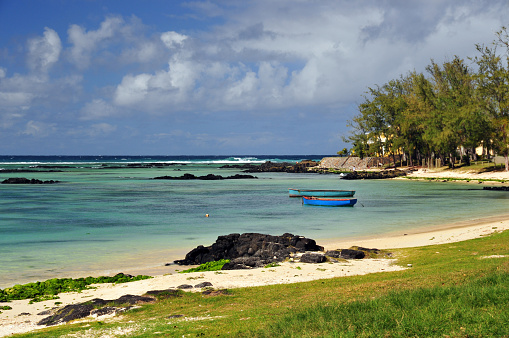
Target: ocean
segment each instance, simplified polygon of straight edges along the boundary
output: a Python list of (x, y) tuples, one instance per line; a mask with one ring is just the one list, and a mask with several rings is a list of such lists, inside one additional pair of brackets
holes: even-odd
[[(0, 181), (13, 177), (61, 181), (56, 184), (30, 185), (0, 185), (0, 288), (28, 282), (58, 277), (78, 277), (93, 274), (110, 274), (138, 267), (158, 267), (184, 257), (187, 252), (199, 245), (211, 245), (218, 236), (233, 233), (255, 232), (280, 235), (287, 232), (315, 239), (319, 243), (326, 240), (380, 235), (439, 225), (473, 220), (507, 213), (508, 194), (482, 190), (482, 185), (401, 180), (371, 180), (347, 181), (331, 174), (254, 173), (255, 179), (209, 181), (199, 180), (153, 180), (159, 176), (181, 176), (186, 173), (198, 176), (210, 174), (229, 176), (243, 173), (241, 169), (225, 169), (220, 167), (226, 164), (261, 163), (266, 161), (295, 163), (304, 159), (318, 160), (327, 155), (243, 156), (0, 156)], [(288, 188), (356, 190), (357, 205), (352, 208), (330, 208), (303, 206), (299, 198), (288, 198)], [(8, 172), (14, 169), (24, 169), (28, 172)]]

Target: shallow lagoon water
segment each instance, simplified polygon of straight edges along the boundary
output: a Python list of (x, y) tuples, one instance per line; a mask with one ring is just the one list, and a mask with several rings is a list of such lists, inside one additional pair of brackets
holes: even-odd
[[(508, 194), (501, 192), (483, 191), (481, 185), (461, 183), (419, 182), (404, 180), (371, 180), (351, 181), (341, 180), (335, 175), (271, 173), (255, 173), (259, 179), (210, 181), (194, 180), (187, 181), (155, 180), (151, 178), (165, 175), (178, 176), (189, 173), (199, 176), (211, 173), (226, 176), (242, 173), (239, 169), (219, 169), (220, 164), (202, 162), (158, 168), (135, 168), (103, 169), (89, 167), (66, 169), (62, 172), (18, 173), (0, 173), (0, 180), (10, 177), (22, 177), (62, 181), (51, 185), (0, 185), (0, 288), (20, 283), (57, 277), (84, 276), (90, 271), (108, 273), (141, 266), (159, 266), (180, 258), (197, 245), (211, 245), (218, 236), (233, 233), (256, 232), (278, 235), (287, 232), (320, 240), (377, 235), (469, 220), (507, 213)], [(288, 197), (288, 188), (356, 190), (357, 205), (352, 208), (334, 208), (303, 206), (300, 199)]]

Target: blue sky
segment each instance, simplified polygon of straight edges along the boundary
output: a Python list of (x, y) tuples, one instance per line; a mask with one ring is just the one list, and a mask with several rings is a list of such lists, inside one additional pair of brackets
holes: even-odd
[(211, 0), (204, 1), (121, 0), (0, 0), (0, 154), (21, 155), (115, 155), (333, 154), (347, 145), (341, 139), (348, 131), (346, 124), (357, 112), (357, 107), (368, 86), (381, 85), (413, 70), (422, 71), (432, 58), (439, 63), (451, 59), (456, 55), (465, 58), (476, 55), (475, 43), (490, 44), (501, 27), (509, 24), (509, 2), (505, 0), (398, 0), (394, 1), (304, 0)]

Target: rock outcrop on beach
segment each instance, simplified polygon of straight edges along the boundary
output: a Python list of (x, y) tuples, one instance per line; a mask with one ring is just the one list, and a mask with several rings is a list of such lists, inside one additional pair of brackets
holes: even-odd
[(226, 177), (224, 177), (220, 175), (209, 174), (204, 176), (196, 176), (192, 174), (187, 173), (179, 177), (169, 176), (164, 176), (156, 177), (153, 179), (164, 180), (213, 180), (236, 179), (257, 179), (257, 177), (250, 175), (244, 175), (238, 174)]
[(314, 263), (314, 264), (326, 262), (327, 258), (322, 254), (316, 253), (304, 253), (300, 258), (300, 262), (305, 263)]
[(105, 300), (97, 298), (83, 303), (68, 305), (62, 308), (52, 311), (48, 311), (51, 315), (43, 319), (36, 324), (41, 325), (51, 326), (77, 319), (84, 318), (93, 315), (99, 316), (111, 313), (126, 311), (136, 304), (143, 303), (154, 302), (155, 298), (130, 295), (125, 295), (115, 300)]
[(234, 269), (260, 267), (273, 262), (280, 262), (290, 257), (291, 254), (309, 251), (323, 251), (323, 247), (317, 245), (315, 241), (311, 239), (286, 233), (281, 236), (274, 236), (265, 234), (253, 233), (246, 233), (242, 234), (231, 234), (223, 236), (219, 236), (215, 243), (207, 247), (201, 245), (190, 251), (183, 260), (176, 260), (175, 263), (182, 265), (197, 265), (213, 261), (224, 259), (230, 260), (230, 263), (225, 264), (224, 269)]
[(399, 170), (394, 170), (372, 171), (357, 171), (351, 172), (342, 177), (342, 179), (348, 180), (371, 179), (385, 179), (398, 177), (407, 175), (406, 171)]
[(360, 250), (344, 249), (341, 249), (337, 250), (331, 250), (326, 252), (325, 255), (329, 257), (335, 258), (352, 259), (362, 259), (366, 256), (365, 252)]
[(17, 178), (8, 178), (1, 182), (3, 184), (50, 184), (59, 183), (59, 181), (50, 180), (44, 181), (37, 179)]

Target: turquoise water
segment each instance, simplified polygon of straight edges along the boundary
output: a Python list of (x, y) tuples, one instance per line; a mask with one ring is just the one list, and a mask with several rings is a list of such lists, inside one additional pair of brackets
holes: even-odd
[[(166, 175), (180, 176), (188, 172), (198, 176), (210, 173), (225, 176), (243, 173), (238, 169), (220, 169), (221, 163), (202, 159), (161, 168), (101, 168), (101, 159), (91, 163), (66, 162), (69, 167), (62, 172), (0, 173), (0, 180), (10, 177), (24, 177), (45, 180), (60, 180), (60, 184), (44, 185), (0, 185), (0, 288), (19, 283), (56, 277), (87, 275), (91, 271), (106, 273), (141, 266), (160, 266), (184, 257), (185, 253), (200, 244), (211, 245), (220, 234), (256, 232), (280, 235), (286, 232), (321, 240), (374, 235), (479, 218), (507, 213), (509, 194), (484, 190), (478, 185), (455, 183), (415, 182), (404, 180), (374, 180), (352, 181), (339, 180), (337, 175), (271, 173), (253, 173), (259, 179), (245, 180), (203, 181), (199, 180), (186, 181), (154, 180), (150, 178)], [(357, 205), (352, 208), (330, 208), (303, 206), (299, 198), (288, 198), (288, 188), (356, 190)], [(5, 162), (3, 168), (34, 165), (30, 162)], [(51, 164), (64, 162), (45, 160)]]

